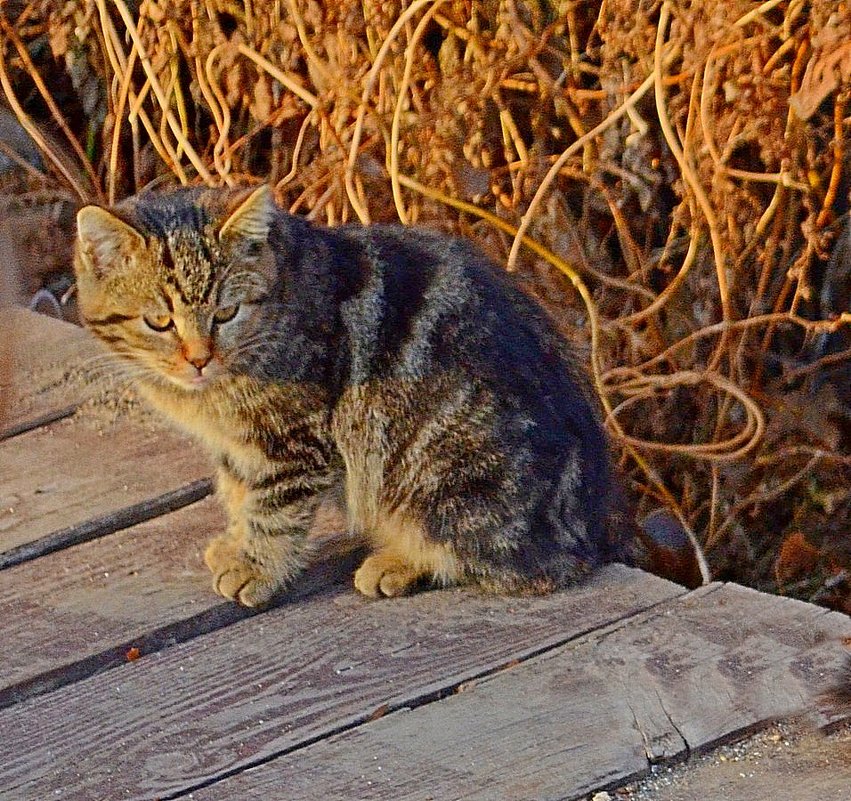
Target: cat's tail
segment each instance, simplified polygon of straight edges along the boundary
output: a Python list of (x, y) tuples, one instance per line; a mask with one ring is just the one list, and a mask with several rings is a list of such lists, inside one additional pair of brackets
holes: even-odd
[(622, 489), (617, 484), (610, 489), (611, 497), (605, 526), (608, 536), (606, 561), (615, 561), (636, 567), (692, 589), (704, 584), (703, 577), (707, 570), (701, 570), (701, 559), (688, 533), (673, 514), (663, 509), (652, 512), (639, 523)]

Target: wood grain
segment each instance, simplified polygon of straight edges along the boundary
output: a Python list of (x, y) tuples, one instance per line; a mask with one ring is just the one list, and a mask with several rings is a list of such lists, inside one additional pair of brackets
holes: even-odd
[[(250, 612), (215, 595), (202, 555), (208, 539), (222, 531), (226, 516), (216, 500), (207, 499), (180, 510), (81, 545), (7, 570), (0, 585), (0, 639), (14, 646), (5, 650), (0, 666), (0, 708), (126, 662), (129, 654), (134, 658), (248, 617)], [(345, 558), (346, 540), (326, 529), (315, 533), (320, 549), (316, 564), (289, 593), (290, 600), (349, 578), (355, 565)]]
[(465, 590), (436, 591), (408, 598), (370, 602), (346, 588), (278, 608), (0, 711), (0, 788), (17, 801), (51, 798), (58, 792), (75, 799), (116, 798), (168, 798), (393, 710), (439, 698), (465, 683), (556, 646), (589, 631), (681, 594), (684, 589), (636, 570), (612, 565), (582, 587), (543, 598), (497, 598)]
[(796, 601), (765, 595), (734, 585), (715, 584), (601, 630), (486, 679), (447, 699), (378, 720), (192, 793), (195, 801), (281, 797), (308, 800), (495, 799), (578, 799), (646, 772), (651, 762), (703, 748), (774, 719), (799, 712), (840, 659), (842, 637), (851, 634), (851, 621), (846, 616)]
[[(0, 442), (0, 565), (5, 566), (20, 561), (20, 546), (38, 543), (46, 550), (113, 531), (122, 525), (129, 525), (165, 511), (161, 497), (205, 478), (209, 471), (208, 463), (193, 442), (172, 432), (121, 420), (112, 425), (96, 426), (90, 420), (71, 418)], [(183, 504), (195, 500), (205, 487), (197, 487), (183, 499)], [(25, 550), (26, 559), (41, 552), (39, 544)], [(133, 516), (115, 514), (135, 506)]]
[(64, 668), (124, 649), (123, 653), (113, 654), (124, 658), (129, 647), (143, 648), (152, 633), (221, 605), (211, 589), (209, 575), (202, 558), (205, 542), (222, 529), (224, 514), (216, 501), (209, 499), (119, 532), (5, 571), (0, 589), (0, 638), (15, 645), (6, 651), (0, 664), (0, 706), (15, 701), (40, 678), (43, 685)]
[(86, 397), (86, 392), (66, 380), (69, 372), (103, 353), (94, 339), (84, 330), (76, 326), (23, 309), (5, 308), (0, 310), (0, 341), (13, 343), (7, 368), (0, 376), (0, 393), (2, 393), (5, 418), (0, 425), (0, 439), (4, 439), (70, 415)]

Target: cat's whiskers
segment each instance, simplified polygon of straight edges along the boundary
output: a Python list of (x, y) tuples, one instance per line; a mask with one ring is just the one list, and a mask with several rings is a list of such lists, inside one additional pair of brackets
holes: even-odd
[(115, 375), (123, 374), (125, 370), (133, 365), (125, 359), (114, 354), (105, 354), (91, 357), (81, 362), (75, 371), (88, 378), (103, 379)]
[(79, 366), (84, 369), (98, 368), (108, 366), (116, 369), (137, 364), (137, 360), (129, 350), (122, 350), (93, 355), (84, 360)]
[(118, 365), (127, 363), (129, 359), (129, 355), (121, 355), (116, 352), (106, 354), (93, 356), (81, 362), (80, 366), (84, 368), (106, 365)]
[(277, 337), (273, 334), (265, 333), (258, 333), (239, 342), (237, 346), (229, 353), (230, 358), (235, 359), (240, 359), (270, 352), (273, 352), (277, 345), (281, 342), (281, 338)]
[(102, 370), (92, 370), (79, 373), (79, 377), (83, 383), (82, 396), (83, 401), (92, 401), (105, 396), (116, 397), (122, 396), (133, 392), (138, 383), (138, 377), (132, 372), (121, 370)]
[(101, 386), (113, 386), (123, 388), (131, 387), (147, 377), (141, 370), (130, 370), (114, 370), (88, 373), (86, 376), (91, 384)]
[(88, 381), (95, 384), (112, 384), (118, 387), (125, 388), (141, 381), (151, 381), (159, 378), (157, 369), (152, 367), (141, 360), (130, 351), (119, 353), (107, 353), (94, 355), (83, 361), (78, 369), (80, 374)]
[(270, 340), (270, 338), (259, 335), (257, 337), (239, 343), (239, 345), (231, 352), (235, 356), (240, 356), (268, 346), (270, 344), (277, 344), (274, 340)]

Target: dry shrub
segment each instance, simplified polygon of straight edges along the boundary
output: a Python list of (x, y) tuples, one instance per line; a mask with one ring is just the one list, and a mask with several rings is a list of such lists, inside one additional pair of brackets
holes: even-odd
[(168, 181), (226, 184), (268, 179), (291, 210), (331, 224), (397, 219), (428, 224), (472, 237), (523, 278), (584, 350), (639, 514), (664, 504), (695, 532), (714, 575), (799, 595), (849, 611), (850, 521), (848, 307), (851, 228), (846, 226), (849, 188), (848, 103), (851, 86), (851, 14), (846, 4), (828, 0), (553, 0), (419, 0), (403, 2), (288, 0), (272, 3), (226, 0), (69, 0), (63, 4), (36, 0), (5, 5), (1, 73), (9, 104), (43, 149), (52, 175), (86, 200), (108, 201)]

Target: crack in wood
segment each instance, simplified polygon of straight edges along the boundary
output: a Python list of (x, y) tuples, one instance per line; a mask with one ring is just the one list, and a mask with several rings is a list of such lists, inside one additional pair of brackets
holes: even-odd
[[(687, 758), (692, 749), (684, 734), (675, 722), (666, 707), (659, 691), (656, 688), (655, 692), (659, 705), (675, 732), (681, 739), (685, 749), (684, 758)], [(670, 762), (670, 759), (665, 759), (664, 762)], [(661, 761), (657, 759), (656, 762)]]
[(627, 699), (626, 705), (629, 710), (632, 717), (634, 726), (640, 735), (642, 739), (648, 769), (654, 763), (654, 759), (650, 744), (652, 739), (648, 733), (643, 727), (635, 710), (631, 703)]
[[(422, 707), (445, 699), (457, 693), (460, 687), (493, 678), (522, 663), (551, 651), (588, 637), (594, 629), (590, 628), (559, 639), (554, 638), (546, 644), (524, 650), (510, 658), (479, 669), (469, 671), (467, 675), (453, 677), (443, 686), (394, 702), (386, 702), (378, 707), (381, 711), (380, 719), (404, 711), (414, 711)], [(174, 801), (189, 797), (196, 792), (238, 775), (248, 770), (260, 767), (280, 758), (305, 749), (320, 742), (368, 725), (377, 719), (374, 708), (335, 726), (326, 727), (288, 747), (277, 749), (260, 757), (246, 761), (172, 793), (158, 795), (158, 801)], [(608, 625), (625, 624), (642, 619), (647, 611), (678, 601), (690, 594), (684, 587), (682, 594), (657, 601), (638, 612), (626, 613)]]
[[(410, 780), (412, 776), (427, 777), (428, 792), (434, 797), (494, 798), (501, 797), (587, 799), (592, 793), (621, 787), (659, 763), (668, 765), (764, 727), (770, 721), (796, 714), (802, 687), (808, 686), (811, 672), (793, 669), (801, 654), (823, 664), (849, 624), (846, 617), (813, 609), (800, 602), (774, 598), (730, 584), (719, 584), (672, 600), (652, 615), (634, 614), (626, 625), (609, 626), (605, 638), (590, 636), (522, 667), (510, 680), (505, 672), (476, 687), (476, 691), (423, 709), (411, 715), (386, 715), (382, 720), (318, 745), (313, 752), (294, 754), (279, 763), (229, 782), (213, 781), (206, 791), (196, 788), (196, 796), (211, 800), (238, 797), (263, 798), (286, 786), (293, 797), (315, 797), (303, 793), (313, 777), (327, 779), (338, 793), (361, 782), (371, 785), (370, 798), (421, 798), (423, 788)], [(577, 758), (588, 763), (585, 774), (564, 763), (565, 743), (580, 742), (593, 726), (593, 745)], [(728, 653), (747, 668), (736, 675), (719, 669)], [(570, 710), (569, 692), (574, 693), (573, 719), (565, 723), (560, 704)], [(381, 759), (383, 774), (368, 773), (374, 759)], [(539, 773), (528, 771), (529, 755), (534, 754)], [(752, 653), (760, 658), (751, 665), (744, 657)], [(174, 792), (172, 799), (185, 798), (188, 791)], [(501, 785), (490, 777), (498, 771)]]

